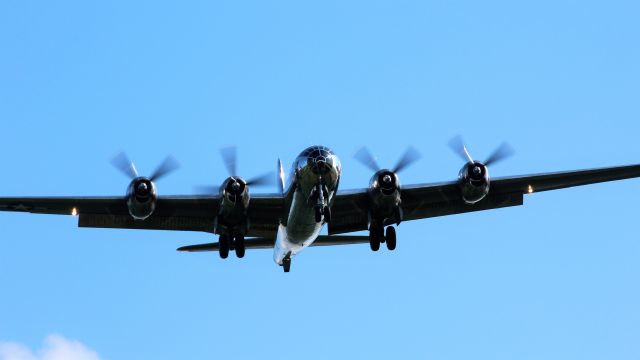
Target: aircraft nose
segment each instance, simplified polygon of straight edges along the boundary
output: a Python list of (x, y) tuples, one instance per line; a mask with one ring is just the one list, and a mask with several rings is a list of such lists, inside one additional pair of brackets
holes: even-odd
[(319, 156), (315, 157), (310, 156), (308, 160), (309, 163), (312, 164), (312, 168), (315, 173), (323, 174), (330, 170), (330, 166), (328, 163), (327, 158), (323, 156)]

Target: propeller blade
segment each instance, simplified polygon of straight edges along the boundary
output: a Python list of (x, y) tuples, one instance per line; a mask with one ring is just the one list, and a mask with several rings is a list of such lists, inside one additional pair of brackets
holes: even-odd
[(284, 192), (285, 180), (285, 175), (283, 167), (282, 162), (279, 158), (278, 160), (278, 177), (277, 182), (278, 188), (281, 194), (285, 193)]
[(194, 193), (200, 195), (205, 195), (214, 196), (219, 195), (220, 191), (220, 187), (218, 186), (208, 186), (202, 185), (204, 186), (195, 186), (194, 189)]
[(230, 146), (221, 149), (220, 151), (226, 166), (228, 172), (230, 176), (237, 176), (237, 146)]
[(416, 162), (421, 156), (415, 148), (409, 147), (406, 151), (402, 157), (398, 162), (392, 171), (395, 173), (398, 173), (402, 171), (412, 164)]
[(457, 136), (452, 139), (451, 139), (449, 143), (449, 147), (465, 161), (468, 161), (469, 163), (473, 163), (474, 161), (469, 152), (461, 136)]
[(276, 179), (274, 172), (270, 172), (253, 178), (247, 181), (247, 186), (262, 186), (273, 185)]
[(129, 158), (123, 151), (114, 157), (111, 161), (111, 164), (119, 170), (128, 177), (132, 179), (138, 177), (138, 173), (133, 162)]
[(358, 150), (354, 156), (356, 160), (357, 160), (365, 166), (372, 170), (372, 171), (376, 172), (380, 170), (380, 168), (377, 162), (371, 153), (366, 147), (362, 147), (362, 148)]
[(489, 166), (490, 165), (501, 161), (505, 159), (514, 155), (515, 151), (511, 145), (506, 142), (504, 142), (492, 153), (490, 157), (486, 160), (485, 165)]
[(152, 181), (156, 181), (174, 171), (180, 167), (179, 163), (174, 157), (170, 155), (161, 163), (151, 176), (150, 179)]

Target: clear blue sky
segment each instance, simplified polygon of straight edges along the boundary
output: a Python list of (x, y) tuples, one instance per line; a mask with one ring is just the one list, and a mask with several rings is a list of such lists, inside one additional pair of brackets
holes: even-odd
[[(107, 163), (117, 151), (125, 148), (147, 174), (170, 152), (182, 162), (182, 169), (158, 184), (162, 194), (190, 194), (195, 184), (220, 184), (226, 173), (217, 149), (230, 143), (240, 146), (240, 172), (248, 177), (273, 169), (278, 156), (288, 164), (309, 144), (332, 146), (344, 162), (342, 189), (365, 187), (371, 174), (351, 157), (360, 146), (369, 145), (383, 165), (392, 165), (410, 143), (425, 157), (401, 177), (404, 183), (452, 180), (462, 163), (445, 145), (453, 135), (464, 134), (475, 157), (484, 158), (503, 140), (511, 141), (518, 155), (491, 170), (498, 176), (638, 163), (640, 59), (638, 1), (327, 1), (169, 2), (147, 1), (5, 1), (0, 4), (0, 132), (3, 142), (0, 195), (123, 195), (128, 181)], [(346, 358), (521, 359), (637, 359), (640, 354), (640, 247), (637, 224), (640, 181), (633, 180), (528, 196), (523, 207), (401, 224), (397, 251), (373, 253), (365, 246), (308, 249), (295, 259), (292, 273), (285, 275), (272, 261), (271, 251), (251, 251), (244, 260), (219, 261), (217, 254), (176, 253), (177, 246), (213, 241), (207, 234), (76, 229), (76, 218), (0, 213), (0, 341), (21, 344), (37, 352), (46, 336), (53, 334), (80, 341), (104, 359)]]

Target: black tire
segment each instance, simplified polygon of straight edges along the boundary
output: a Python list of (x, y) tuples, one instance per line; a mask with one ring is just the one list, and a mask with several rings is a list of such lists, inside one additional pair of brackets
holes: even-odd
[(388, 249), (388, 250), (392, 251), (396, 249), (397, 240), (395, 227), (391, 226), (386, 227), (386, 237), (385, 235), (386, 241), (386, 245)]
[(228, 257), (229, 253), (229, 238), (225, 235), (221, 235), (219, 239), (219, 254), (222, 259), (226, 259)]
[(375, 252), (379, 250), (380, 248), (380, 235), (378, 230), (374, 227), (375, 228), (370, 229), (369, 237), (370, 245), (371, 250)]
[(316, 223), (320, 223), (322, 220), (322, 209), (320, 206), (316, 206), (315, 209), (315, 219)]
[(331, 221), (331, 216), (332, 216), (330, 207), (329, 206), (325, 206), (324, 209), (324, 218), (326, 223), (330, 223)]
[(239, 258), (243, 258), (245, 255), (245, 243), (244, 236), (242, 235), (237, 235), (235, 239), (235, 248), (236, 256)]

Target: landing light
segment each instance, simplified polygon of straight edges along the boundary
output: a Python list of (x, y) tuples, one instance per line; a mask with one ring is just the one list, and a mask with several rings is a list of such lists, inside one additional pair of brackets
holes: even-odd
[(74, 207), (71, 212), (72, 217), (73, 216), (77, 216), (78, 214), (77, 208)]
[(530, 184), (528, 187), (528, 193), (530, 194), (534, 192), (534, 190), (532, 186)]

